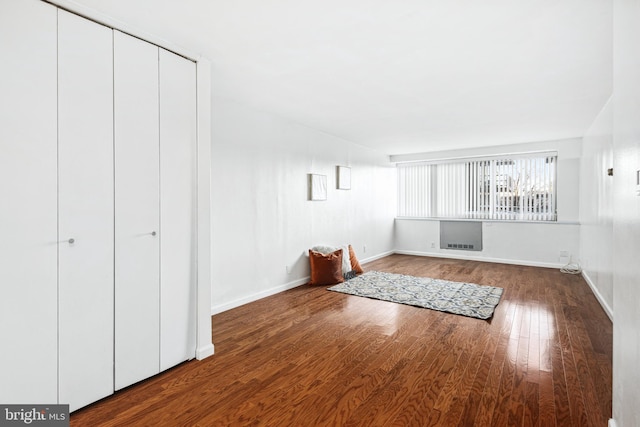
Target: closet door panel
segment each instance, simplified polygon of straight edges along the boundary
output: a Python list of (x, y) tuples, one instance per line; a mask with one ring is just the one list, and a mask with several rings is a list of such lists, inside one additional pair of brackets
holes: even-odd
[(36, 0), (9, 1), (4, 1), (0, 17), (0, 92), (2, 99), (0, 106), (0, 282), (2, 293), (0, 300), (0, 336), (3, 344), (0, 353), (0, 401), (4, 404), (35, 402), (40, 403), (57, 403), (57, 269), (56, 100), (56, 9), (50, 5)]
[(61, 242), (59, 249), (59, 395), (60, 403), (69, 403), (71, 411), (113, 393), (113, 288), (114, 224), (113, 213), (113, 86), (112, 33), (110, 29), (59, 9), (58, 28), (58, 97), (59, 149), (58, 153), (59, 199), (59, 233)]
[(196, 74), (195, 63), (165, 50), (160, 48), (159, 86), (160, 90), (160, 155), (161, 233), (160, 237), (161, 247), (161, 335), (160, 360), (161, 371), (195, 356), (196, 318), (196, 254), (197, 250), (196, 227)]
[(114, 91), (115, 133), (115, 388), (120, 389), (159, 372), (159, 239), (159, 134), (158, 91), (158, 47), (114, 30)]

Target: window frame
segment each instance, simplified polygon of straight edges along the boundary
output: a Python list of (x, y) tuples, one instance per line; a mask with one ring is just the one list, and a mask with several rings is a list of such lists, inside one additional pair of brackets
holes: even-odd
[[(399, 162), (395, 165), (398, 171), (397, 218), (406, 219), (431, 219), (532, 222), (554, 223), (558, 221), (557, 205), (558, 191), (558, 154), (555, 150), (531, 153), (514, 153), (489, 156), (478, 156), (427, 161)], [(461, 196), (464, 201), (464, 208), (461, 208)]]

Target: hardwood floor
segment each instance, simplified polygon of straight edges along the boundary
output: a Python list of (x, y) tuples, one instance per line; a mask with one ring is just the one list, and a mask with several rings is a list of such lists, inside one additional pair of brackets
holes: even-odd
[(302, 286), (211, 317), (216, 354), (204, 361), (190, 361), (72, 414), (70, 426), (250, 426), (606, 426), (611, 413), (612, 324), (582, 278), (551, 269), (399, 255), (393, 255), (365, 265), (365, 269), (447, 279), (503, 287), (504, 293), (492, 319), (485, 321), (408, 306), (326, 291), (326, 287)]

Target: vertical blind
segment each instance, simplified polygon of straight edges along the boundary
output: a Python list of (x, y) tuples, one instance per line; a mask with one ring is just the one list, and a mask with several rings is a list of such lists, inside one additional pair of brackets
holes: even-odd
[(556, 221), (556, 174), (557, 154), (546, 154), (526, 157), (519, 156), (446, 162), (398, 165), (398, 216), (403, 217), (431, 217), (477, 219), (539, 221)]

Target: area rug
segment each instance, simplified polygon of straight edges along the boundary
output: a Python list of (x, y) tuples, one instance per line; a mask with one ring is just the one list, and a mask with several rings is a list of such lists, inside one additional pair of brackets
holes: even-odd
[(328, 290), (359, 296), (415, 306), (482, 319), (488, 319), (492, 316), (503, 292), (503, 288), (468, 283), (454, 282), (445, 280), (374, 271), (369, 271), (359, 276), (329, 288)]

